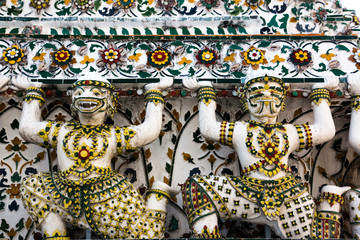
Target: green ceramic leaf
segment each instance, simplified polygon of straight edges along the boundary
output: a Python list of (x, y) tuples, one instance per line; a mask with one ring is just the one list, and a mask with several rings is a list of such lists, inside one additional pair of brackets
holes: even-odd
[(206, 28), (207, 30), (206, 34), (207, 33), (209, 35), (214, 35), (214, 33), (212, 29), (208, 27)]

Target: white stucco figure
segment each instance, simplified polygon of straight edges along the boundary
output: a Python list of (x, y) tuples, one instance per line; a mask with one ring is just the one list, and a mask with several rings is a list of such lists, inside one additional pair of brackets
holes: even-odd
[(0, 76), (0, 92), (3, 92), (7, 90), (8, 89), (8, 85), (10, 81), (10, 78), (9, 78), (5, 76)]
[[(360, 74), (350, 74), (347, 80), (349, 85), (349, 89), (351, 94), (351, 105), (352, 109), (350, 125), (349, 134), (349, 141), (350, 145), (356, 153), (360, 154), (360, 108)], [(347, 194), (346, 203), (349, 214), (350, 222), (352, 230), (353, 236), (355, 238), (360, 239), (360, 189), (351, 189)]]
[(242, 107), (248, 109), (250, 113), (250, 120), (233, 122), (217, 122), (215, 113), (216, 105), (216, 94), (211, 82), (200, 81), (190, 78), (183, 80), (185, 87), (193, 90), (198, 89), (199, 105), (199, 122), (201, 134), (207, 139), (219, 142), (230, 146), (236, 150), (242, 167), (241, 176), (193, 176), (186, 181), (182, 188), (184, 207), (195, 236), (200, 237), (215, 238), (220, 237), (218, 226), (218, 218), (229, 219), (239, 219), (244, 221), (268, 224), (281, 238), (303, 238), (313, 236), (311, 232), (315, 206), (313, 198), (302, 182), (296, 180), (291, 170), (288, 166), (288, 157), (293, 152), (329, 141), (335, 135), (335, 127), (329, 106), (330, 102), (329, 91), (335, 89), (340, 81), (334, 76), (326, 76), (324, 82), (314, 84), (311, 96), (314, 118), (313, 124), (294, 125), (278, 123), (277, 118), (280, 110), (284, 109), (286, 95), (288, 88), (280, 78), (262, 75), (248, 80), (243, 88), (242, 97)]
[(57, 152), (59, 172), (41, 172), (24, 180), (21, 190), (22, 198), (25, 206), (34, 221), (36, 227), (41, 229), (45, 233), (45, 238), (62, 239), (68, 239), (65, 222), (71, 223), (82, 228), (89, 228), (102, 238), (162, 238), (166, 214), (166, 207), (168, 199), (179, 191), (161, 182), (155, 182), (148, 192), (146, 202), (126, 178), (111, 169), (111, 160), (118, 155), (150, 143), (158, 137), (162, 123), (163, 99), (160, 90), (171, 86), (173, 80), (169, 78), (163, 78), (157, 83), (149, 84), (145, 86), (146, 115), (143, 123), (136, 126), (121, 127), (104, 124), (107, 117), (112, 115), (116, 110), (116, 99), (113, 93), (114, 87), (105, 79), (100, 76), (93, 74), (80, 79), (72, 85), (73, 89), (71, 109), (78, 119), (67, 122), (41, 121), (40, 116), (40, 107), (44, 102), (43, 93), (39, 83), (33, 83), (23, 78), (14, 79), (11, 84), (20, 89), (27, 88), (20, 123), (20, 134), (27, 141), (48, 148), (54, 148)]

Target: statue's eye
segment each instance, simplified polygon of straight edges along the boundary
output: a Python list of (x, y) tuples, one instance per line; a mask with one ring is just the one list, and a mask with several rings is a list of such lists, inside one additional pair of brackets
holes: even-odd
[(100, 93), (99, 92), (95, 92), (94, 95), (96, 96), (100, 96)]

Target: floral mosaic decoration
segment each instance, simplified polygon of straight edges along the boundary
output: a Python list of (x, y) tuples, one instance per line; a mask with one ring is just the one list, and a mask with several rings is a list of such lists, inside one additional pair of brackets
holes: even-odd
[(255, 70), (259, 69), (260, 64), (267, 64), (268, 62), (265, 56), (266, 51), (258, 49), (253, 46), (252, 46), (246, 51), (241, 52), (241, 55), (243, 59), (242, 64), (246, 66), (250, 66)]
[(154, 51), (150, 51), (146, 53), (147, 55), (147, 65), (155, 68), (159, 71), (163, 68), (171, 64), (171, 53), (165, 49), (159, 47)]
[(298, 69), (299, 70), (304, 70), (312, 61), (312, 56), (310, 52), (306, 50), (300, 49), (296, 49), (298, 50), (293, 50), (290, 55), (290, 60)]
[(41, 10), (46, 9), (50, 6), (50, 0), (30, 0), (30, 7), (35, 8), (38, 15), (39, 14), (41, 13)]
[(60, 49), (55, 52), (51, 52), (50, 54), (53, 60), (51, 64), (52, 67), (60, 67), (64, 70), (70, 66), (72, 64), (77, 63), (76, 59), (74, 57), (75, 53), (76, 52), (72, 50), (72, 51), (69, 50), (63, 46)]
[(214, 50), (212, 49), (206, 48), (195, 52), (195, 57), (197, 60), (197, 64), (203, 65), (209, 68), (209, 67), (213, 67), (216, 64), (219, 57), (218, 58), (218, 53)]
[(26, 55), (27, 53), (27, 49), (21, 49), (19, 45), (15, 43), (10, 47), (4, 50), (1, 59), (0, 57), (0, 62), (3, 64), (7, 64), (11, 66), (12, 69), (16, 67), (18, 63), (18, 65), (24, 65), (27, 63), (27, 59)]
[(101, 68), (106, 68), (113, 71), (114, 70), (118, 67), (126, 64), (126, 59), (124, 58), (125, 54), (125, 50), (126, 49), (122, 48), (117, 49), (115, 45), (116, 44), (110, 43), (107, 49), (101, 50), (98, 51), (100, 56), (101, 56), (101, 59), (97, 60), (96, 65)]
[(92, 0), (73, 0), (73, 4), (76, 9), (82, 12), (86, 12), (90, 10), (94, 7), (94, 1)]

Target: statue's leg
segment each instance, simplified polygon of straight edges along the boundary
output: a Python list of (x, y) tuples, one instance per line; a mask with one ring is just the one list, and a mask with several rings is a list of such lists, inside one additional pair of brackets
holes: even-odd
[(280, 215), (277, 221), (277, 225), (274, 229), (277, 234), (282, 238), (302, 239), (311, 237), (311, 232), (313, 219), (315, 211), (315, 206), (314, 201), (311, 195), (307, 191), (299, 196), (295, 199), (285, 202), (282, 207)]
[[(203, 213), (203, 217), (192, 224), (192, 228), (194, 237), (199, 238), (222, 238), (222, 237), (219, 232), (218, 223), (218, 218), (215, 212), (210, 212), (204, 211)], [(209, 214), (211, 215), (206, 215)]]
[(66, 240), (70, 239), (67, 235), (66, 226), (62, 218), (58, 215), (52, 212), (50, 212), (43, 221), (40, 227), (44, 234), (44, 239), (62, 240)]
[(138, 234), (138, 238), (155, 239), (159, 239), (164, 237), (165, 224), (166, 216), (166, 207), (168, 202), (171, 197), (179, 193), (179, 189), (173, 188), (162, 182), (153, 182), (152, 189), (148, 191), (147, 197), (146, 208), (146, 214), (142, 218), (137, 228)]

